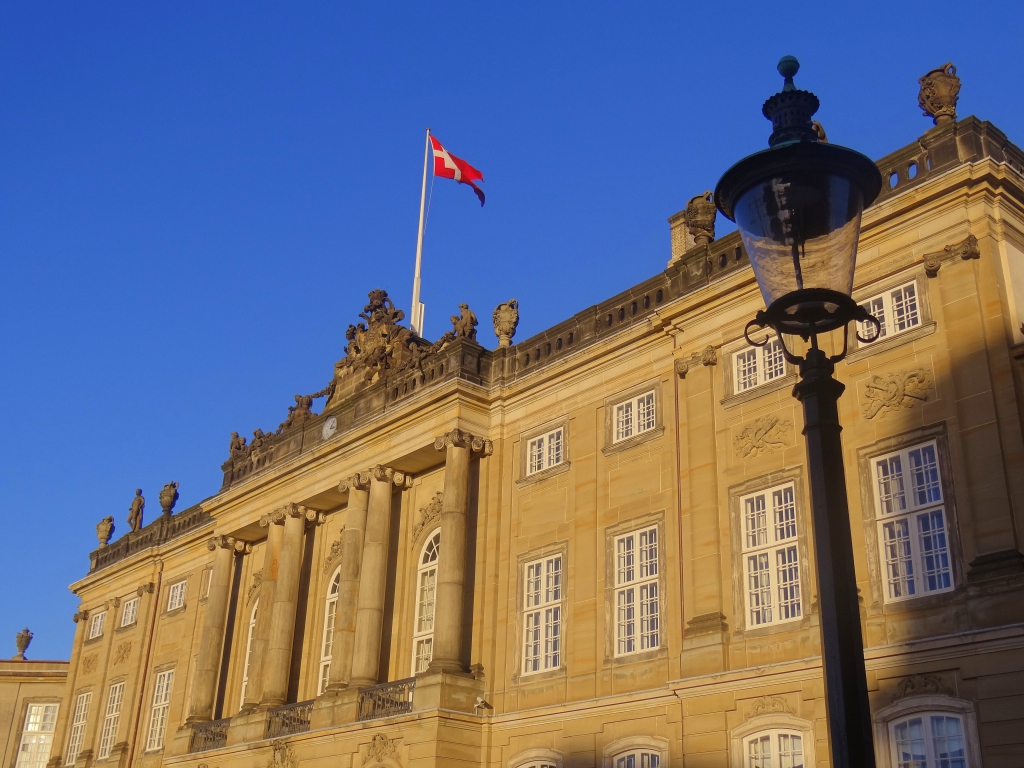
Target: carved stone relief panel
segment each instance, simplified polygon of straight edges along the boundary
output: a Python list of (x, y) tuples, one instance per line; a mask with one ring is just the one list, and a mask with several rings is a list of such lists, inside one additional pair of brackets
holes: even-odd
[(793, 444), (791, 436), (793, 432), (793, 421), (773, 414), (769, 414), (758, 418), (744, 426), (734, 437), (735, 457), (742, 459), (755, 458), (763, 454), (778, 451)]
[(872, 419), (880, 415), (884, 417), (889, 413), (911, 408), (928, 399), (928, 393), (932, 388), (932, 374), (926, 367), (907, 370), (899, 370), (880, 375), (874, 375), (861, 385), (861, 403), (863, 416), (868, 419)]

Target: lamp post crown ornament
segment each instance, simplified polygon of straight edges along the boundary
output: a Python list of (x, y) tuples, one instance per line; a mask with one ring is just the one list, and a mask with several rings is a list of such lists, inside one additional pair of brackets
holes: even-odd
[(801, 66), (794, 56), (787, 55), (780, 60), (777, 67), (778, 71), (784, 78), (783, 90), (766, 99), (761, 111), (767, 119), (772, 121), (774, 130), (769, 139), (769, 147), (792, 141), (818, 142), (819, 137), (811, 118), (821, 105), (817, 96), (811, 92), (796, 88), (793, 79)]

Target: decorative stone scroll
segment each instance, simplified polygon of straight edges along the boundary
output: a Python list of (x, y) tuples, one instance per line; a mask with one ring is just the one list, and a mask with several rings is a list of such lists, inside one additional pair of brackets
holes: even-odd
[(867, 419), (908, 408), (927, 400), (927, 393), (931, 386), (931, 373), (926, 369), (922, 368), (908, 371), (900, 370), (882, 376), (874, 375), (864, 387), (862, 402), (862, 412)]
[(949, 689), (938, 676), (917, 674), (902, 679), (898, 684), (891, 697), (892, 702), (911, 696), (926, 695), (954, 695), (953, 691)]
[(325, 560), (323, 571), (325, 576), (329, 574), (335, 561), (341, 554), (343, 546), (342, 538), (345, 528), (343, 527), (339, 533), (339, 537), (336, 541), (332, 542), (329, 552)]
[(785, 448), (789, 443), (787, 438), (793, 427), (792, 421), (770, 414), (759, 418), (744, 427), (742, 431), (735, 437), (735, 453), (738, 458), (755, 458), (764, 453), (769, 453)]
[(956, 118), (956, 106), (961, 85), (961, 81), (956, 75), (956, 66), (948, 62), (940, 67), (932, 70), (919, 78), (920, 88), (918, 98), (919, 104), (925, 116), (933, 117), (933, 123), (938, 126), (953, 122)]
[(972, 233), (959, 243), (945, 246), (943, 250), (925, 254), (922, 258), (926, 274), (930, 278), (936, 277), (943, 261), (947, 259), (954, 259), (958, 257), (962, 260), (979, 259), (981, 254), (977, 238)]
[(676, 360), (674, 365), (676, 373), (682, 378), (685, 378), (688, 371), (700, 365), (707, 366), (712, 366), (717, 364), (717, 353), (715, 349), (712, 345), (707, 345), (704, 349), (699, 352), (692, 353), (688, 358), (680, 358)]
[(437, 491), (430, 502), (424, 507), (420, 509), (420, 519), (414, 526), (412, 533), (412, 542), (414, 547), (421, 532), (426, 528), (432, 525), (439, 520), (441, 515), (443, 502), (443, 491)]
[(477, 437), (460, 429), (456, 428), (435, 439), (434, 446), (437, 451), (445, 451), (449, 446), (464, 447), (468, 448), (475, 453), (480, 453), (484, 456), (490, 456), (493, 452), (493, 444), (491, 440)]
[(411, 487), (412, 483), (412, 476), (408, 474), (383, 465), (378, 464), (371, 468), (368, 473), (373, 480), (390, 482), (400, 489), (406, 489)]
[(247, 603), (252, 601), (252, 600), (259, 592), (262, 583), (263, 575), (263, 570), (253, 573), (252, 583), (249, 588), (247, 594)]
[(498, 305), (493, 312), (492, 318), (495, 334), (499, 340), (499, 347), (506, 348), (510, 346), (519, 322), (518, 301), (514, 298), (506, 302)]

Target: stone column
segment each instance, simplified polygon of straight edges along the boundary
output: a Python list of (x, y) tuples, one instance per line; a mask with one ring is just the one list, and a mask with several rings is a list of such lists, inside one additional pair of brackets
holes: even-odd
[(262, 679), (263, 661), (265, 657), (271, 625), (272, 613), (279, 569), (279, 562), (284, 531), (285, 514), (283, 510), (277, 510), (260, 518), (260, 526), (268, 529), (268, 533), (258, 600), (256, 621), (249, 649), (248, 680), (246, 686), (244, 703), (239, 714), (248, 713), (258, 708), (262, 697), (263, 688)]
[(232, 538), (221, 535), (213, 538), (207, 544), (208, 549), (215, 553), (209, 588), (209, 593), (200, 642), (200, 647), (191, 690), (191, 699), (186, 724), (208, 721), (212, 719), (216, 693), (217, 673), (223, 648), (227, 609), (230, 595), (231, 569), (236, 541)]
[(392, 483), (402, 489), (410, 486), (411, 477), (378, 464), (369, 471), (370, 483), (357, 606), (353, 657), (349, 685), (358, 686), (372, 685), (378, 682), (383, 614), (385, 598), (392, 495)]
[(336, 609), (329, 683), (326, 692), (332, 692), (347, 687), (352, 671), (361, 569), (371, 476), (366, 471), (340, 481), (339, 490), (348, 493), (345, 526), (341, 536), (341, 557), (338, 599)]
[(267, 643), (262, 668), (262, 689), (261, 707), (274, 707), (286, 703), (299, 587), (303, 539), (307, 508), (291, 503), (283, 508), (284, 518), (284, 529)]
[(484, 457), (492, 453), (491, 441), (475, 437), (456, 428), (435, 440), (435, 449), (446, 452), (445, 474), (441, 518), (441, 541), (437, 576), (432, 659), (428, 668), (429, 672), (453, 671), (462, 672), (462, 645), (467, 543), (466, 538), (469, 491), (469, 465), (471, 452), (480, 452)]

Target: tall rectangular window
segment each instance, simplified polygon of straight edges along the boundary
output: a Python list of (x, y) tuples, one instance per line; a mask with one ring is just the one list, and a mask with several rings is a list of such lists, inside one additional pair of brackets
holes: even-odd
[[(916, 287), (916, 282), (912, 281), (863, 301), (861, 305), (879, 321), (881, 327), (877, 332), (877, 339), (890, 337), (920, 325), (922, 320)], [(874, 340), (876, 335), (874, 325), (868, 322), (860, 322), (857, 329), (863, 338)]]
[(802, 616), (802, 601), (795, 497), (793, 484), (789, 483), (742, 497), (740, 501), (743, 518), (743, 564), (745, 575), (745, 596), (749, 628), (780, 623), (797, 619)]
[(748, 348), (734, 353), (733, 358), (735, 382), (734, 389), (735, 393), (743, 392), (785, 376), (785, 362), (781, 343), (778, 338), (771, 338), (765, 346)]
[(82, 746), (91, 698), (91, 691), (80, 694), (76, 697), (65, 760), (65, 765), (73, 765)]
[(59, 706), (59, 704), (29, 704), (22, 732), (15, 768), (45, 768), (49, 758)]
[(88, 639), (93, 639), (102, 636), (105, 622), (106, 611), (101, 611), (92, 615), (89, 626)]
[(123, 698), (124, 686), (123, 681), (110, 685), (97, 758), (104, 759), (109, 757), (112, 747), (116, 739)]
[(121, 622), (120, 626), (124, 627), (134, 624), (137, 619), (137, 615), (139, 598), (135, 597), (124, 602), (122, 609)]
[(170, 585), (168, 595), (167, 611), (171, 611), (180, 608), (184, 605), (185, 594), (187, 581), (183, 580)]
[(527, 475), (534, 474), (562, 463), (565, 455), (564, 446), (564, 431), (561, 427), (546, 434), (535, 437), (528, 441), (527, 456), (528, 466)]
[(168, 670), (157, 674), (152, 704), (146, 751), (163, 748), (168, 715), (169, 706), (174, 675), (174, 670)]
[(954, 589), (948, 538), (947, 515), (935, 442), (932, 441), (873, 459), (878, 537), (882, 555), (884, 588), (886, 601), (898, 601), (922, 595)]
[(558, 668), (561, 664), (561, 642), (562, 558), (560, 554), (526, 564), (524, 586), (524, 640), (523, 673), (527, 674)]
[(654, 391), (650, 391), (617, 404), (614, 407), (615, 424), (614, 429), (614, 442), (618, 442), (654, 429), (656, 425), (655, 396)]
[(615, 545), (616, 656), (658, 648), (660, 644), (660, 624), (658, 538), (658, 527), (652, 527), (616, 537)]

